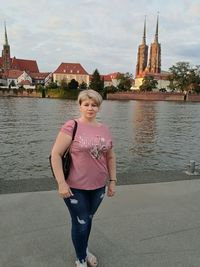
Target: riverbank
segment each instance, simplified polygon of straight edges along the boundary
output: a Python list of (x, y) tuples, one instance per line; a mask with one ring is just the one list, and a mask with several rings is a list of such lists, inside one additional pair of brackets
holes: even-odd
[(132, 91), (134, 92), (122, 92), (111, 94), (107, 94), (107, 100), (136, 100), (155, 101), (181, 101), (196, 102), (200, 102), (200, 94), (189, 94), (185, 95), (184, 93), (180, 93), (160, 92), (136, 92)]
[[(183, 93), (157, 92), (136, 92), (132, 92), (107, 93), (106, 97), (107, 100), (133, 100), (156, 101), (172, 101), (193, 102), (200, 102), (200, 94), (188, 94), (186, 95)], [(2, 89), (4, 90), (0, 90), (0, 97), (22, 97), (39, 98), (43, 98), (66, 99), (77, 99), (78, 95), (80, 91), (78, 90), (70, 90), (54, 89), (50, 89), (42, 91), (40, 91), (33, 89), (28, 90), (6, 89)]]
[(29, 89), (25, 90), (17, 89), (1, 89), (0, 92), (0, 97), (21, 97), (40, 98), (45, 98), (64, 99), (77, 99), (77, 98), (79, 91), (77, 90), (72, 90), (54, 89), (47, 89), (43, 90)]
[[(142, 172), (137, 172), (126, 174), (126, 173), (118, 175), (118, 185), (127, 185), (140, 184), (155, 183), (168, 182), (185, 180), (200, 179), (200, 175), (193, 175), (195, 176), (188, 175), (183, 171), (144, 171)], [(19, 193), (26, 192), (49, 191), (57, 189), (57, 185), (54, 178), (49, 177), (51, 178), (25, 179), (12, 180), (8, 180), (0, 179), (0, 194)]]

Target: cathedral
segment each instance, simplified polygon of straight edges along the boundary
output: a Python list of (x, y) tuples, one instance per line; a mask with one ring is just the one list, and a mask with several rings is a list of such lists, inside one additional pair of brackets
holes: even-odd
[(152, 76), (157, 80), (158, 84), (158, 89), (167, 87), (169, 83), (168, 78), (169, 73), (161, 71), (161, 45), (158, 40), (159, 17), (157, 15), (156, 29), (154, 41), (155, 42), (151, 43), (150, 49), (150, 53), (148, 52), (149, 48), (146, 42), (146, 18), (145, 16), (144, 27), (142, 42), (138, 47), (137, 60), (135, 75), (135, 84), (132, 89), (138, 90), (145, 76)]
[(0, 57), (0, 81), (1, 85), (10, 86), (10, 85), (18, 87), (21, 86), (28, 87), (37, 85), (38, 84), (45, 84), (46, 80), (50, 80), (50, 77), (48, 77), (50, 73), (48, 72), (43, 73), (39, 72), (39, 69), (36, 60), (24, 59), (18, 59), (15, 57), (11, 57), (10, 52), (10, 46), (8, 42), (7, 30), (5, 24), (5, 38), (3, 47), (2, 52), (2, 57)]

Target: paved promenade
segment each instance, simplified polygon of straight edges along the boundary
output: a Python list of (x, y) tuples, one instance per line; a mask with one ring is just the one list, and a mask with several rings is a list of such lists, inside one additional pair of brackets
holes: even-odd
[[(111, 199), (106, 197), (95, 218), (90, 243), (91, 249), (99, 256), (99, 267), (200, 267), (200, 180), (187, 180), (171, 182), (148, 184), (122, 185), (117, 187), (117, 195)], [(0, 267), (74, 267), (74, 254), (70, 238), (70, 219), (64, 204), (55, 191), (48, 191), (44, 192), (36, 192), (5, 194), (0, 195)]]

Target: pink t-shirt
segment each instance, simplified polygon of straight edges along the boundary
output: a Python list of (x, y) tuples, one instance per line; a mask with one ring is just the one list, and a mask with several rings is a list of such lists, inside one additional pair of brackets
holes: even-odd
[[(67, 182), (71, 188), (83, 189), (87, 190), (91, 190), (103, 187), (106, 183), (109, 176), (106, 157), (106, 152), (112, 148), (112, 137), (110, 132), (107, 126), (103, 124), (99, 124), (98, 126), (90, 125), (77, 120), (77, 129), (75, 137), (73, 142), (72, 142), (70, 151), (72, 158), (72, 163), (70, 171)], [(62, 127), (61, 131), (71, 136), (73, 131), (74, 120), (67, 121)]]

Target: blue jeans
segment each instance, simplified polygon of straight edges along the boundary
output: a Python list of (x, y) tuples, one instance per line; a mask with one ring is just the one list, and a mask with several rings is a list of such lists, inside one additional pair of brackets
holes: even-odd
[(71, 188), (72, 192), (73, 192), (74, 196), (64, 199), (70, 213), (72, 221), (72, 227), (71, 232), (72, 240), (76, 253), (77, 258), (80, 262), (85, 261), (86, 257), (86, 250), (88, 246), (88, 242), (92, 223), (92, 219), (99, 206), (102, 201), (105, 194), (105, 187), (94, 190), (87, 190), (75, 189)]

